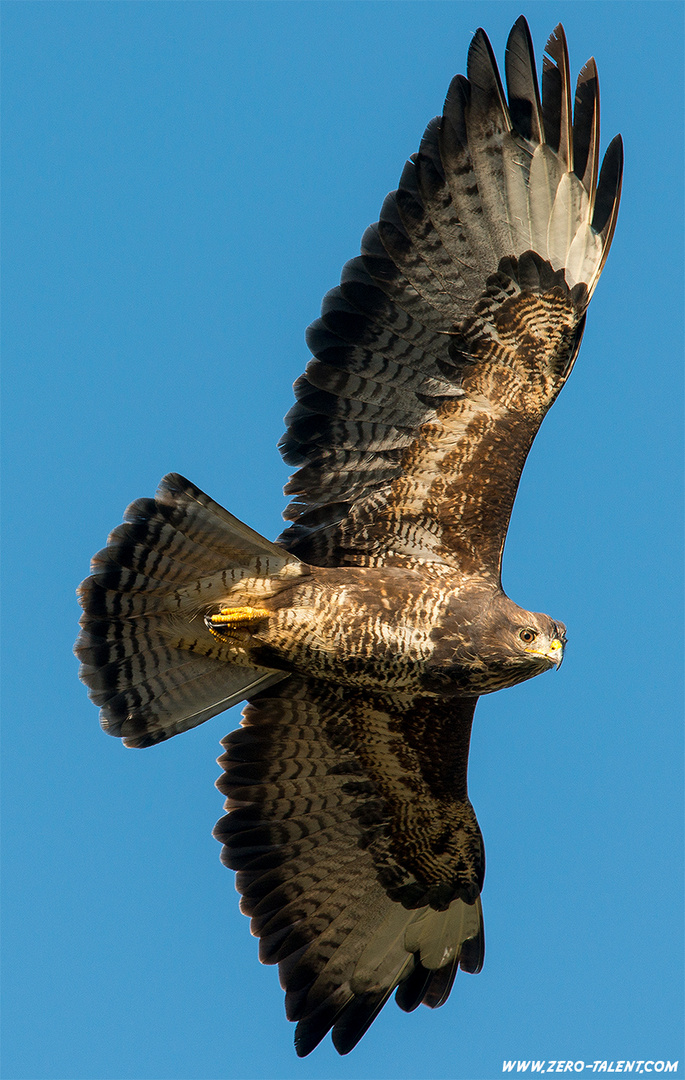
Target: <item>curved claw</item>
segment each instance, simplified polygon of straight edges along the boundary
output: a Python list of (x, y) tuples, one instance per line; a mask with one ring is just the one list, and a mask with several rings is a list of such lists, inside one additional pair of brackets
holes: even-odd
[(270, 612), (263, 608), (241, 607), (234, 608), (222, 607), (218, 614), (205, 615), (204, 622), (208, 629), (215, 637), (223, 638), (257, 623), (270, 616)]

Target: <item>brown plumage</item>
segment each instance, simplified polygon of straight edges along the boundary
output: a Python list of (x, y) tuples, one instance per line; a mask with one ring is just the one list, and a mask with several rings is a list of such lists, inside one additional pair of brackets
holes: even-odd
[(622, 164), (620, 137), (609, 144), (600, 173), (598, 91), (594, 61), (581, 69), (573, 107), (566, 42), (560, 26), (548, 41), (540, 96), (528, 26), (520, 17), (506, 45), (506, 97), (487, 36), (479, 29), (469, 49), (468, 76), (452, 80), (442, 117), (432, 121), (393, 192), (308, 333), (313, 358), (297, 384), (281, 452), (298, 469), (288, 484), (290, 524), (276, 545), (267, 542), (180, 476), (165, 476), (155, 499), (133, 502), (79, 591), (84, 611), (76, 653), (105, 730), (135, 747), (152, 746), (247, 698), (242, 727), (224, 740), (222, 789), (229, 813), (216, 827), (266, 963), (278, 963), (299, 1055), (309, 1053), (329, 1030), (341, 1054), (355, 1046), (393, 990), (401, 1009), (444, 1004), (458, 969), (480, 971), (484, 948), (480, 895), (484, 874), (483, 840), (466, 790), (471, 719), (479, 696), (527, 679), (562, 662), (564, 624), (517, 607), (501, 589), (501, 555), (520, 474), (539, 425), (564, 384), (578, 353), (588, 305), (609, 251), (618, 209)]

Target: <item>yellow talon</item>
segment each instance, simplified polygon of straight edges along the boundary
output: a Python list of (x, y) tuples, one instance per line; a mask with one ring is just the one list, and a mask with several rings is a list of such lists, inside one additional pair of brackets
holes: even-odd
[(214, 624), (248, 623), (257, 621), (269, 617), (270, 612), (264, 609), (248, 607), (240, 607), (234, 608), (222, 607), (219, 614), (209, 616), (210, 621)]
[(222, 607), (219, 613), (205, 616), (205, 623), (210, 632), (215, 636), (220, 638), (231, 634), (236, 631), (269, 617), (271, 613), (265, 609), (248, 607), (238, 607), (234, 608)]

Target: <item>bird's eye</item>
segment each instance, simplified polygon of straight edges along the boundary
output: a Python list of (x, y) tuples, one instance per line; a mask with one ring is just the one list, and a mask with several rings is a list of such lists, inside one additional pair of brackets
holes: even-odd
[(519, 631), (519, 636), (522, 641), (526, 643), (532, 643), (535, 639), (537, 635), (533, 629), (529, 628), (524, 628)]

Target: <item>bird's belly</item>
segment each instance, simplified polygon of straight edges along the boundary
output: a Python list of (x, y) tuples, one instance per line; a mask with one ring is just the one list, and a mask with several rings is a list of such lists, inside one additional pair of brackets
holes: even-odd
[(335, 581), (334, 572), (317, 571), (315, 576), (278, 597), (278, 606), (266, 627), (255, 636), (255, 642), (266, 658), (310, 676), (360, 686), (379, 691), (416, 692), (425, 688), (425, 673), (435, 646), (431, 636), (445, 601), (445, 590), (426, 587), (425, 581), (402, 577), (394, 581), (392, 575), (368, 573), (357, 582), (349, 571), (343, 576), (352, 580)]

